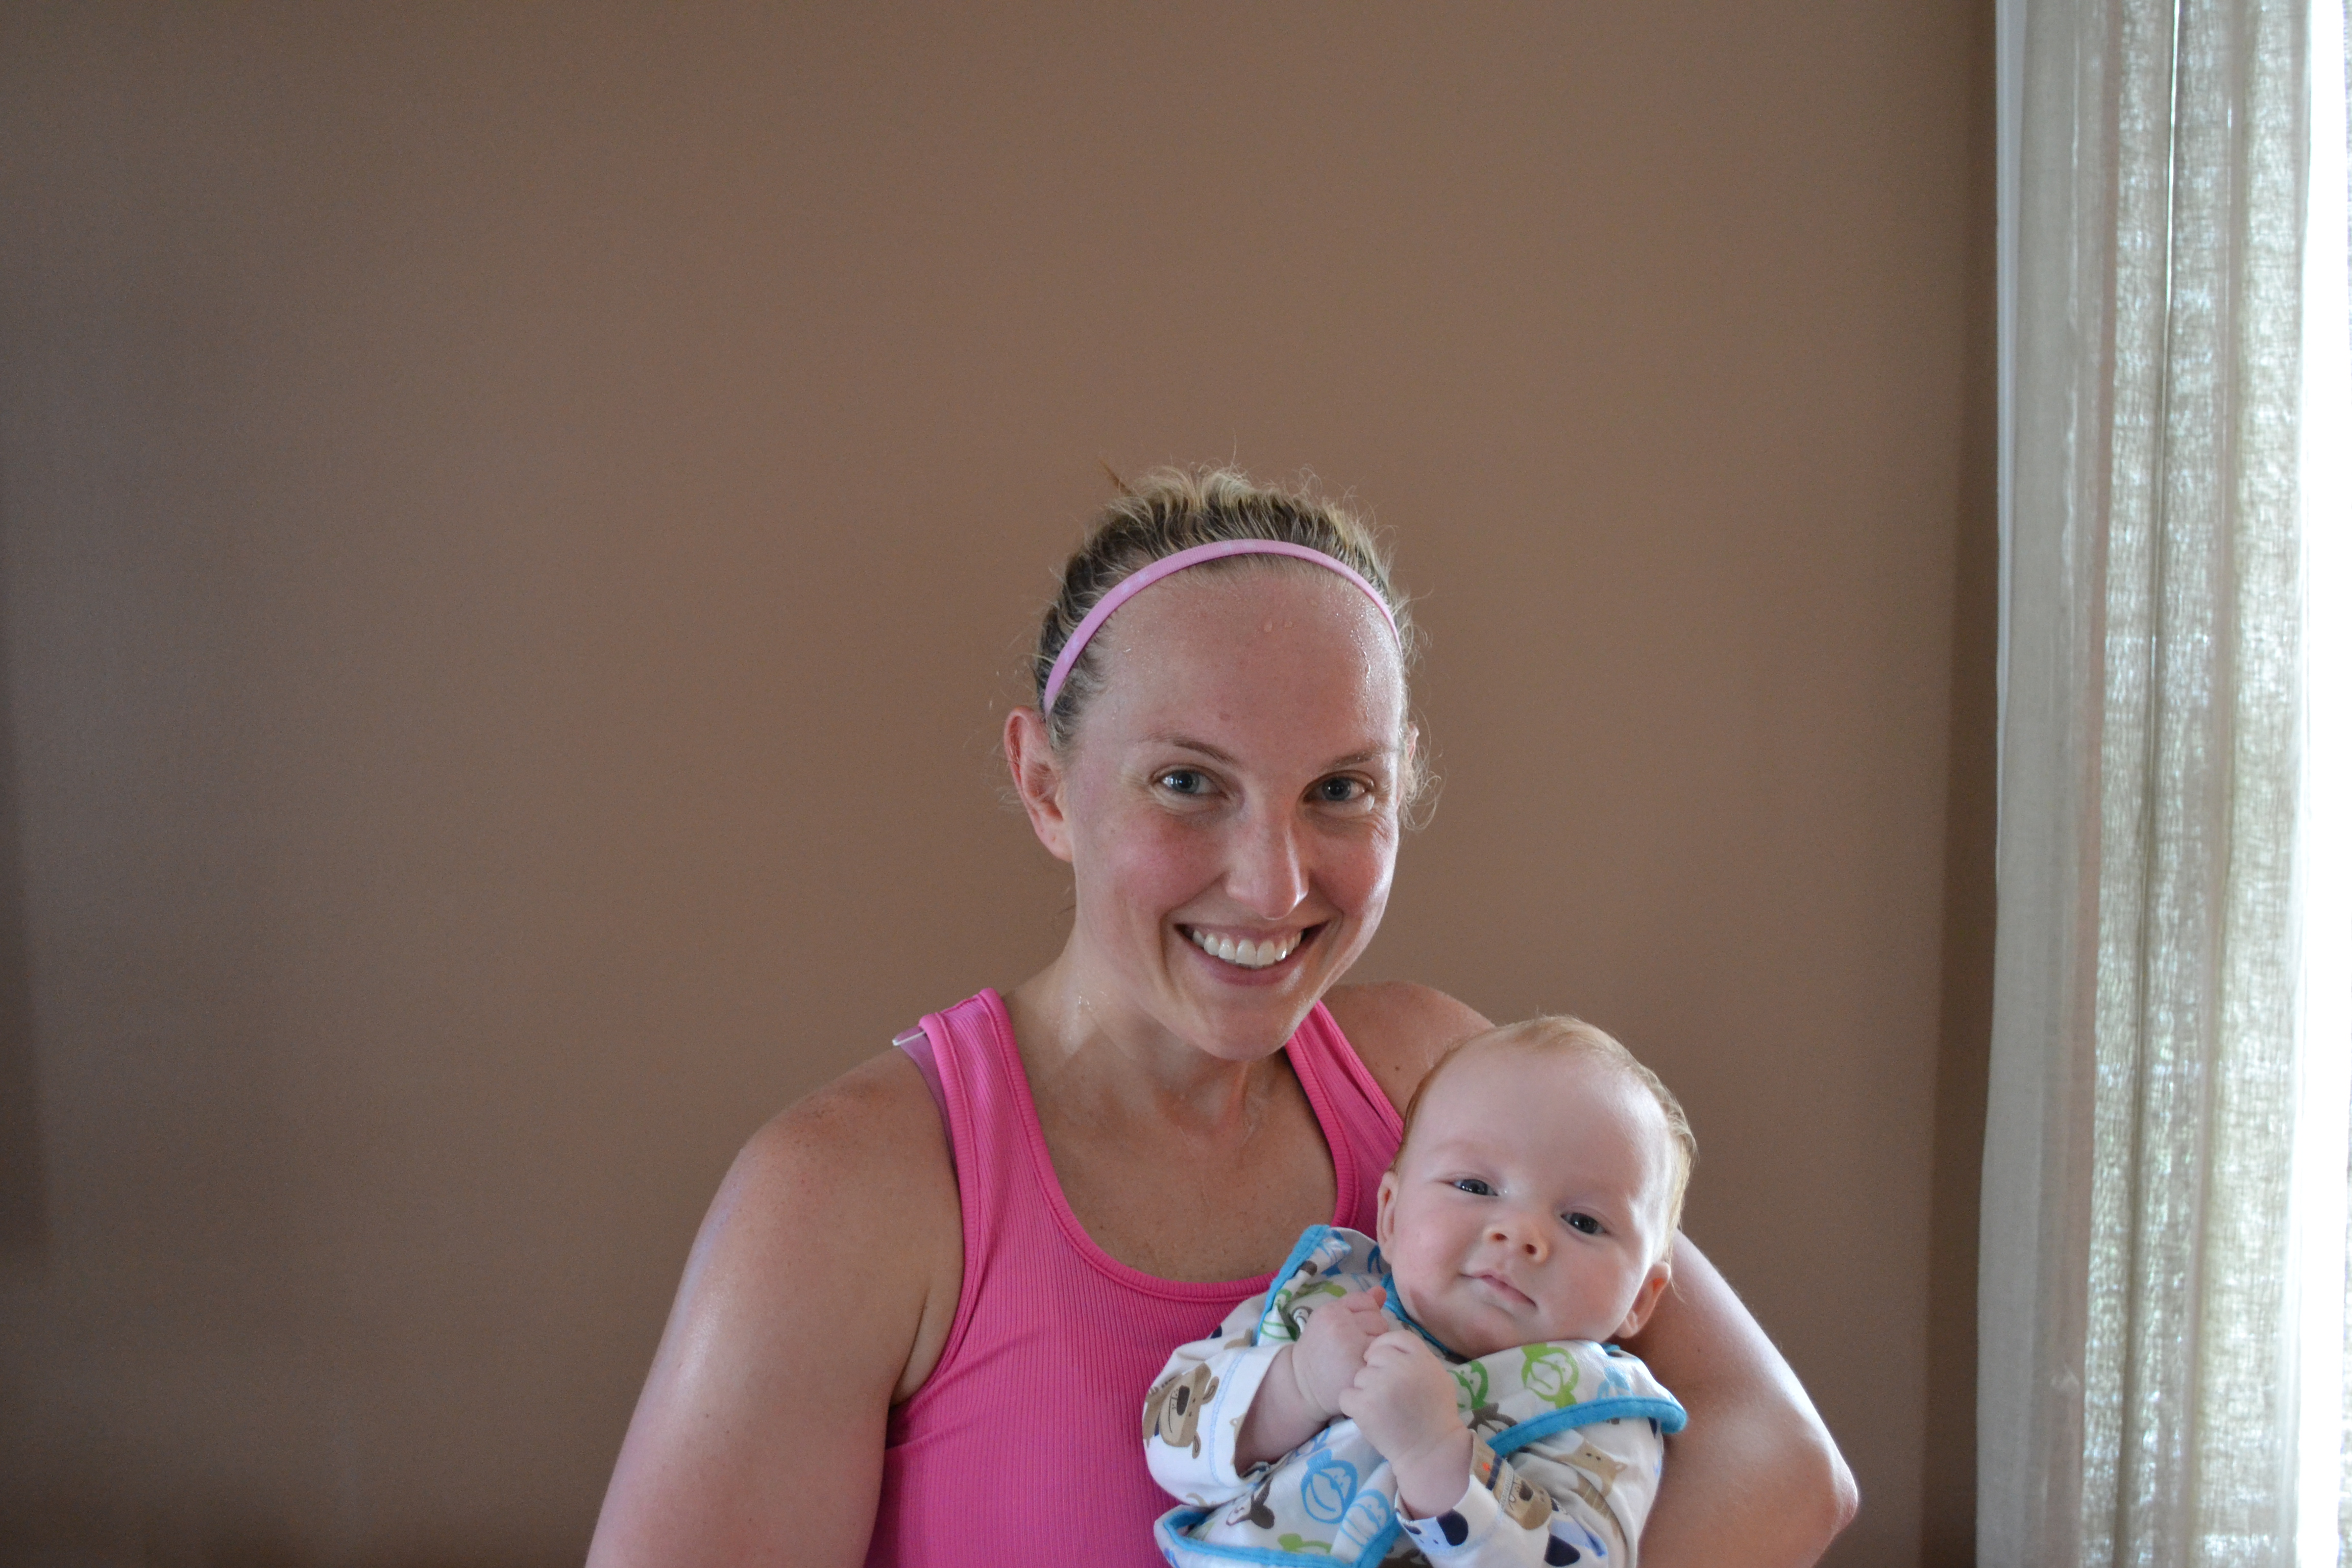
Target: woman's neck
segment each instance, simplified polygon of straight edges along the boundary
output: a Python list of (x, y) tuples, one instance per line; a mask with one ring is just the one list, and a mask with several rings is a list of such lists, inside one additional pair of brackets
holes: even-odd
[(1117, 1005), (1122, 993), (1085, 985), (1083, 967), (1064, 962), (1050, 967), (1004, 997), (1039, 1122), (1063, 1196), (1087, 1236), (1113, 1258), (1159, 1278), (1190, 1281), (1230, 1280), (1259, 1274), (1282, 1256), (1305, 1225), (1332, 1217), (1337, 1178), (1312, 1107), (1281, 1048), (1241, 1061), (1213, 1055), (1139, 1007)]
[(1127, 1116), (1175, 1117), (1204, 1128), (1250, 1117), (1252, 1103), (1273, 1081), (1288, 1076), (1279, 1054), (1257, 1061), (1225, 1060), (1181, 1036), (1108, 986), (1089, 978), (1082, 955), (1069, 950), (1004, 998), (1034, 1095), (1070, 1111), (1081, 1107), (1122, 1119)]

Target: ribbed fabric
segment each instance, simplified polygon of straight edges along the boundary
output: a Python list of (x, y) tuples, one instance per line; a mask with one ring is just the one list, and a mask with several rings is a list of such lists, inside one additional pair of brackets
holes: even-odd
[[(1094, 1246), (1070, 1210), (1055, 1177), (1002, 998), (988, 989), (953, 1008), (922, 1019), (944, 1095), (962, 1212), (964, 1273), (954, 1322), (940, 1363), (919, 1393), (891, 1414), (881, 1499), (866, 1562), (873, 1568), (1031, 1568), (1036, 1564), (1158, 1565), (1151, 1524), (1172, 1502), (1150, 1480), (1141, 1447), (1141, 1407), (1150, 1382), (1175, 1346), (1208, 1333), (1239, 1301), (1269, 1287), (1271, 1275), (1211, 1284), (1165, 1281), (1123, 1265)], [(1337, 1188), (1335, 1224), (1367, 1231), (1373, 1227), (1378, 1184), (1401, 1138), (1400, 1118), (1319, 1003), (1286, 1047), (1331, 1152)]]

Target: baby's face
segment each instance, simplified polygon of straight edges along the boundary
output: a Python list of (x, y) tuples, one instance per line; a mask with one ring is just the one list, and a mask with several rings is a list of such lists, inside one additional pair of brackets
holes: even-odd
[(1657, 1101), (1622, 1072), (1586, 1056), (1504, 1043), (1474, 1047), (1451, 1063), (1421, 1105), (1408, 1149), (1381, 1185), (1378, 1237), (1405, 1310), (1452, 1351), (1471, 1357), (1539, 1341), (1607, 1339), (1636, 1331), (1664, 1284), (1663, 1211), (1670, 1180), (1668, 1134)]

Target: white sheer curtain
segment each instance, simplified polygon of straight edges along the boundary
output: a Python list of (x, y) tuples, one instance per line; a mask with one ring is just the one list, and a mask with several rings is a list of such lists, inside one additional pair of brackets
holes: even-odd
[[(2305, 599), (2334, 557), (2311, 541), (2344, 518), (2312, 514), (2305, 333), (2314, 83), (2342, 92), (2339, 0), (2324, 0), (2327, 55), (2310, 54), (2315, 16), (2307, 0), (2000, 0), (2003, 621), (1999, 933), (1981, 1245), (1979, 1562), (1988, 1565), (2275, 1563), (2334, 1560), (2344, 1416), (2346, 1042), (2313, 1036), (2341, 978), (2311, 962), (2340, 946), (2315, 890), (2335, 828), (2310, 658), (2352, 606)], [(2332, 249), (2338, 329), (2343, 285), (2340, 187)]]

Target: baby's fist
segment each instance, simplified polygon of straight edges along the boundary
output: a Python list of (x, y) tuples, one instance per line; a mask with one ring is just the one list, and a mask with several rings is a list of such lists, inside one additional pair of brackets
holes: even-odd
[(1301, 1394), (1309, 1407), (1327, 1419), (1340, 1414), (1340, 1397), (1356, 1377), (1369, 1346), (1387, 1331), (1389, 1324), (1381, 1310), (1385, 1291), (1376, 1287), (1354, 1291), (1320, 1305), (1308, 1317), (1290, 1359)]
[(1341, 1397), (1341, 1411), (1357, 1421), (1372, 1445), (1392, 1462), (1464, 1427), (1458, 1410), (1455, 1381), (1426, 1343), (1408, 1329), (1387, 1331), (1366, 1348), (1360, 1368)]
[(1456, 1381), (1426, 1343), (1408, 1330), (1388, 1331), (1367, 1348), (1362, 1367), (1340, 1401), (1343, 1411), (1393, 1468), (1407, 1512), (1424, 1517), (1453, 1506), (1468, 1484), (1471, 1439), (1456, 1403)]

